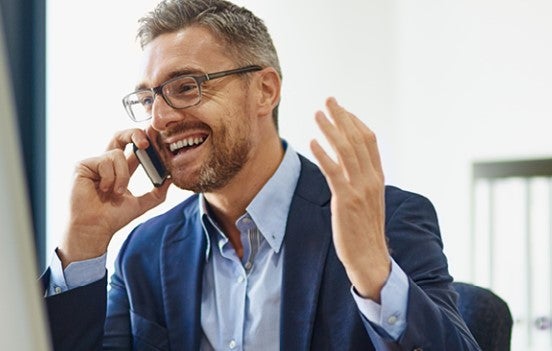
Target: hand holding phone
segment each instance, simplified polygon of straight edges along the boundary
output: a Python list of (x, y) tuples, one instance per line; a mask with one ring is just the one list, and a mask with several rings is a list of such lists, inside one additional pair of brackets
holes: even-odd
[(160, 187), (168, 176), (168, 172), (162, 163), (161, 160), (151, 142), (150, 143), (147, 149), (140, 149), (133, 143), (133, 150), (139, 161), (150, 179), (155, 187)]

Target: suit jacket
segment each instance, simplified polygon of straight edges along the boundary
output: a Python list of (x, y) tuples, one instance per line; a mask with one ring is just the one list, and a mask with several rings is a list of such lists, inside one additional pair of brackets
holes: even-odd
[[(391, 255), (409, 277), (407, 328), (398, 342), (379, 337), (370, 323), (360, 314), (350, 291), (351, 284), (333, 246), (330, 213), (331, 194), (324, 177), (315, 165), (301, 156), (301, 172), (291, 204), (284, 242), (285, 247), (281, 299), (281, 350), (479, 350), (456, 308), (457, 296), (451, 286), (452, 281), (444, 254), (436, 214), (430, 202), (425, 197), (388, 186), (385, 191), (386, 211), (386, 231)], [(206, 246), (198, 206), (198, 196), (194, 195), (163, 215), (150, 219), (133, 230), (121, 248), (106, 303), (106, 279), (46, 299), (56, 350), (96, 350), (103, 349), (140, 350), (198, 350), (202, 334), (200, 319), (202, 278)], [(43, 278), (47, 284), (48, 273)]]

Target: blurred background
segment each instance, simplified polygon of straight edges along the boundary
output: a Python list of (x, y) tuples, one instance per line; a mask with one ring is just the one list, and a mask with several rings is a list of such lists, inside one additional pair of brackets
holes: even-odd
[[(475, 283), (492, 289), (509, 303), (514, 319), (513, 350), (546, 350), (552, 347), (550, 320), (552, 313), (551, 212), (550, 201), (552, 194), (548, 162), (552, 157), (552, 140), (549, 135), (552, 124), (552, 2), (543, 0), (416, 1), (392, 0), (336, 1), (322, 0), (238, 0), (266, 21), (278, 51), (284, 75), (279, 132), (301, 153), (312, 159), (308, 144), (313, 137), (323, 141), (313, 119), (315, 111), (323, 109), (325, 97), (333, 96), (374, 130), (378, 136), (387, 183), (425, 195), (433, 202), (439, 216), (445, 252), (449, 258), (450, 270), (456, 280)], [(43, 118), (22, 125), (26, 152), (35, 160), (27, 163), (40, 267), (46, 265), (64, 230), (74, 164), (80, 160), (103, 152), (114, 131), (135, 126), (125, 114), (120, 98), (134, 88), (140, 51), (135, 38), (138, 18), (153, 8), (157, 1), (143, 0), (93, 1), (48, 0), (44, 9), (44, 40), (35, 43), (34, 50), (44, 44), (45, 59), (27, 63), (45, 75), (42, 88), (36, 84), (33, 92), (42, 104)], [(117, 234), (109, 250), (109, 270), (118, 249), (132, 226), (181, 202), (189, 193), (173, 189), (166, 203), (144, 215)], [(132, 180), (131, 189), (137, 193), (149, 190), (149, 183), (143, 173)]]

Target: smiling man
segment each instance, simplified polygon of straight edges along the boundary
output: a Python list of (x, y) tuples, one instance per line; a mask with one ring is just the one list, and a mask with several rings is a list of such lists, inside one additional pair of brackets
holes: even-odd
[[(104, 154), (80, 162), (76, 169), (67, 230), (44, 277), (53, 341), (57, 350), (424, 350), (479, 350), (457, 311), (434, 208), (426, 198), (385, 184), (375, 136), (369, 128), (330, 97), (326, 102), (327, 113), (318, 111), (314, 118), (337, 156), (334, 161), (315, 140), (311, 145), (321, 169), (297, 153), (278, 133), (277, 122), (282, 77), (275, 48), (263, 22), (248, 10), (222, 0), (166, 0), (140, 21), (139, 37), (144, 51), (143, 71), (134, 91), (123, 97), (124, 106), (133, 121), (150, 120), (147, 130), (133, 129), (117, 132)], [(119, 252), (107, 294), (106, 249), (115, 232), (164, 200), (171, 185), (196, 192), (173, 209), (134, 228)], [(139, 164), (135, 156), (123, 153), (130, 142), (143, 150), (152, 144), (171, 176), (163, 184), (140, 196), (131, 195), (126, 186)]]

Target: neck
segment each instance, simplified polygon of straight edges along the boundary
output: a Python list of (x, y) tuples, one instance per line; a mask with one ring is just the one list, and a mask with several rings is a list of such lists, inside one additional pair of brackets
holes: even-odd
[(247, 207), (262, 188), (274, 174), (283, 159), (284, 151), (279, 138), (278, 139), (277, 135), (268, 142), (256, 146), (250, 158), (239, 173), (235, 175), (231, 181), (224, 187), (213, 192), (204, 194), (211, 211), (211, 215), (215, 217), (218, 224), (228, 237), (241, 258), (242, 248), (239, 231), (235, 225), (237, 219), (245, 213)]

